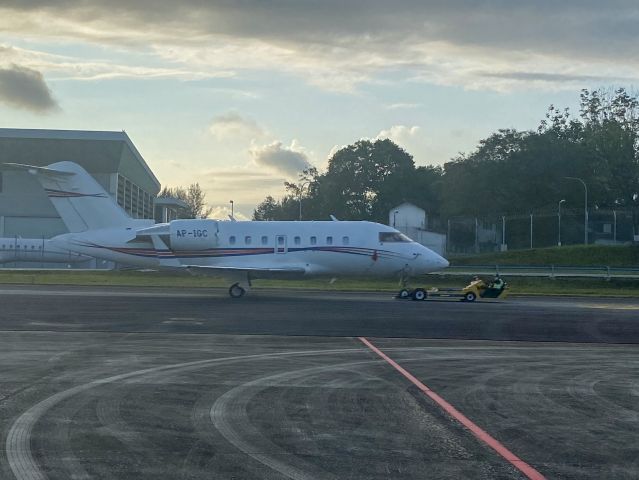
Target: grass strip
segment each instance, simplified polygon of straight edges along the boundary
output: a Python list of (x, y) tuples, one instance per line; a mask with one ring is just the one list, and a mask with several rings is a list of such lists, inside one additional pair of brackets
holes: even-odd
[[(190, 288), (227, 288), (230, 282), (221, 278), (200, 276), (171, 272), (109, 271), (82, 271), (36, 270), (0, 271), (0, 284), (102, 286), (120, 286)], [(565, 295), (620, 296), (639, 297), (639, 280), (579, 278), (551, 278), (510, 277), (504, 277), (511, 287), (511, 294)], [(395, 292), (400, 288), (397, 280), (385, 280), (365, 278), (344, 278), (332, 283), (327, 279), (285, 280), (255, 280), (255, 287), (295, 289), (310, 289), (328, 291), (368, 291)], [(411, 286), (450, 288), (462, 287), (469, 282), (468, 276), (454, 276), (426, 275), (412, 280)]]

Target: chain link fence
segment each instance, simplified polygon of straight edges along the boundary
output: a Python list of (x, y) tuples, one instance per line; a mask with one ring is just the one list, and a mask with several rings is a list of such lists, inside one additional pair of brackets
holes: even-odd
[(496, 215), (480, 217), (457, 217), (449, 219), (447, 223), (447, 242), (446, 249), (449, 254), (473, 254), (499, 251), (548, 247), (561, 245), (594, 244), (628, 244), (639, 240), (639, 229), (637, 225), (637, 214), (624, 210), (599, 210), (589, 211), (586, 218), (585, 211), (566, 209), (558, 213), (543, 212), (520, 215)]

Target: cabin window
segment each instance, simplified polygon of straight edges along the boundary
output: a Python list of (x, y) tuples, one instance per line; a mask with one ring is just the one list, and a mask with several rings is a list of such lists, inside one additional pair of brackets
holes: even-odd
[(299, 236), (295, 236), (294, 239), (294, 244), (296, 245), (300, 245), (301, 243), (301, 238)]
[(331, 236), (327, 236), (326, 239), (326, 244), (328, 245), (332, 245), (333, 243), (333, 237)]
[(247, 245), (251, 245), (252, 241), (252, 240), (251, 236), (245, 236), (245, 244)]
[(261, 239), (261, 244), (263, 245), (267, 245), (268, 241), (268, 237), (266, 236), (262, 236)]
[(379, 242), (403, 242), (407, 243), (408, 242), (413, 242), (410, 238), (403, 234), (399, 232), (379, 232)]
[(33, 244), (31, 247), (32, 250), (36, 248), (35, 247)]
[(317, 243), (317, 237), (315, 236), (311, 236), (310, 239), (310, 244), (312, 245), (316, 245)]
[(234, 245), (236, 242), (236, 237), (234, 236), (230, 236), (229, 239), (229, 244)]
[(343, 236), (342, 239), (342, 244), (345, 245), (349, 245), (349, 237), (347, 236)]
[(279, 236), (278, 235), (277, 240), (278, 245), (284, 245), (285, 237), (283, 236)]

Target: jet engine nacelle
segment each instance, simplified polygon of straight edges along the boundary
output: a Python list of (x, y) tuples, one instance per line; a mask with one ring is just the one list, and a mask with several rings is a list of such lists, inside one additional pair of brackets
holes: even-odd
[(170, 237), (171, 249), (175, 251), (192, 250), (203, 250), (215, 247), (218, 242), (218, 222), (214, 220), (200, 219), (191, 219), (189, 220), (175, 220), (170, 222)]

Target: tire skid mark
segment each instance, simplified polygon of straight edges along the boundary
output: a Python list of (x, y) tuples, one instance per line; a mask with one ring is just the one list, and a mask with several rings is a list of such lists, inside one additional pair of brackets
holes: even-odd
[[(217, 399), (211, 407), (209, 412), (211, 421), (217, 430), (235, 447), (258, 462), (272, 469), (293, 480), (308, 480), (318, 478), (333, 479), (337, 477), (285, 452), (267, 439), (250, 423), (247, 412), (247, 407), (251, 399), (257, 394), (267, 388), (285, 385), (290, 386), (290, 381), (300, 379), (307, 379), (312, 376), (330, 371), (341, 370), (350, 366), (377, 363), (377, 359), (322, 366), (310, 367), (271, 375), (253, 380), (240, 385), (228, 391)], [(291, 457), (287, 463), (276, 458), (282, 456)]]
[[(58, 421), (55, 428), (51, 439), (47, 443), (51, 448), (46, 450), (46, 457), (55, 459), (61, 462), (61, 467), (66, 470), (68, 478), (76, 480), (86, 480), (92, 478), (84, 468), (78, 458), (73, 452), (70, 443), (69, 428), (70, 430), (70, 422), (66, 421)], [(73, 401), (65, 403), (62, 409), (62, 418), (66, 420), (72, 418), (80, 410), (95, 399), (91, 396), (85, 396), (73, 399)]]
[(184, 369), (205, 367), (212, 364), (236, 361), (250, 361), (255, 359), (313, 355), (331, 355), (337, 353), (362, 353), (361, 348), (350, 348), (346, 349), (277, 352), (262, 354), (236, 356), (201, 360), (154, 367), (116, 375), (88, 382), (57, 393), (34, 405), (18, 417), (12, 425), (7, 435), (5, 446), (5, 452), (7, 460), (16, 480), (46, 480), (47, 478), (37, 463), (33, 455), (31, 447), (31, 435), (35, 425), (43, 415), (60, 403), (76, 395), (100, 386), (123, 380), (155, 374), (159, 372), (174, 372)]
[[(96, 414), (98, 419), (102, 426), (98, 432), (102, 434), (112, 436), (124, 445), (128, 451), (138, 452), (152, 450), (153, 446), (145, 437), (138, 432), (130, 428), (128, 424), (121, 418), (120, 409), (123, 393), (119, 392), (108, 392), (111, 394), (116, 393), (117, 395), (115, 398), (111, 396), (101, 398), (96, 405)], [(117, 391), (122, 390), (117, 387)]]

